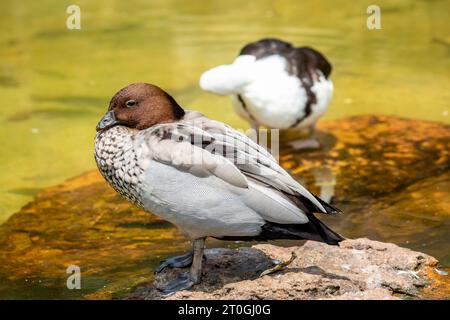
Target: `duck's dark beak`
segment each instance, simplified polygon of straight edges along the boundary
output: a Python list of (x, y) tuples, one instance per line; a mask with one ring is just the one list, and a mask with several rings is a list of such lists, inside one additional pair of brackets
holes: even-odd
[(110, 127), (116, 124), (118, 124), (118, 121), (115, 116), (114, 111), (111, 110), (106, 113), (98, 123), (96, 127), (96, 130), (99, 131)]

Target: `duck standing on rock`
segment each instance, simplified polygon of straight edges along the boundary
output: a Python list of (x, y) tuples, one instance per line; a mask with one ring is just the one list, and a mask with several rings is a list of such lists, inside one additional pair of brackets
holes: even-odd
[(328, 78), (332, 69), (331, 65), (321, 53), (309, 47), (295, 47), (290, 43), (277, 39), (263, 39), (244, 46), (232, 64), (219, 66), (204, 72), (200, 79), (200, 86), (203, 90), (220, 95), (231, 95), (234, 108), (238, 115), (250, 122), (253, 128), (258, 131), (260, 125), (273, 129), (293, 129), (309, 133), (309, 138), (289, 143), (296, 149), (318, 148), (319, 144), (313, 135), (316, 122), (326, 111), (330, 102), (333, 91), (333, 83)]
[(164, 289), (165, 294), (188, 288), (201, 281), (201, 268), (205, 237), (211, 237), (227, 240), (309, 239), (335, 245), (344, 239), (315, 217), (313, 213), (333, 214), (341, 212), (312, 194), (290, 176), (277, 162), (270, 153), (246, 136), (221, 122), (209, 119), (198, 112), (185, 110), (167, 93), (155, 85), (139, 83), (122, 88), (112, 99), (107, 112), (98, 124), (95, 142), (95, 159), (101, 173), (113, 188), (132, 203), (167, 220), (177, 226), (185, 236), (193, 241), (193, 250), (187, 254), (163, 261), (156, 271), (160, 272), (166, 267), (191, 267), (189, 273), (182, 273)]

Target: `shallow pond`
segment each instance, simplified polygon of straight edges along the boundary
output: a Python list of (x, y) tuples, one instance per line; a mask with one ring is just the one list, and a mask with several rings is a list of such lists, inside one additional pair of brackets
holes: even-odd
[(28, 201), (43, 187), (53, 185), (84, 170), (95, 167), (92, 155), (92, 144), (95, 124), (104, 111), (111, 96), (118, 89), (132, 82), (143, 81), (156, 83), (167, 89), (185, 106), (195, 108), (237, 127), (248, 127), (231, 110), (229, 100), (200, 92), (197, 83), (199, 75), (208, 68), (232, 60), (244, 43), (263, 37), (281, 37), (297, 44), (313, 46), (324, 52), (334, 65), (332, 76), (336, 93), (326, 118), (338, 118), (350, 115), (371, 113), (392, 114), (449, 123), (450, 43), (448, 17), (449, 5), (448, 1), (379, 1), (382, 11), (382, 30), (366, 29), (366, 8), (372, 1), (280, 1), (183, 1), (78, 1), (81, 11), (81, 30), (66, 30), (66, 3), (54, 0), (38, 1), (21, 1), (3, 0), (0, 5), (0, 94), (2, 98), (0, 137), (2, 144), (0, 159), (3, 169), (0, 178), (0, 222), (4, 220)]
[[(231, 61), (244, 43), (263, 37), (280, 37), (296, 44), (313, 46), (323, 52), (333, 64), (332, 79), (335, 85), (335, 94), (326, 119), (336, 119), (359, 114), (391, 114), (405, 117), (449, 123), (450, 77), (450, 28), (448, 22), (449, 2), (443, 0), (429, 1), (377, 1), (382, 10), (382, 30), (366, 29), (366, 8), (374, 1), (281, 1), (276, 3), (272, 1), (244, 2), (235, 0), (221, 1), (147, 1), (141, 0), (117, 1), (76, 1), (81, 8), (81, 30), (66, 30), (66, 8), (69, 4), (54, 0), (36, 1), (21, 1), (3, 0), (0, 5), (0, 93), (3, 105), (0, 109), (0, 139), (2, 146), (0, 161), (3, 167), (0, 177), (0, 224), (28, 202), (43, 188), (57, 184), (84, 171), (95, 168), (92, 153), (95, 124), (104, 112), (111, 96), (118, 89), (132, 82), (144, 81), (156, 83), (169, 91), (182, 105), (196, 109), (239, 128), (248, 128), (231, 110), (229, 100), (201, 92), (196, 83), (201, 72), (213, 66)], [(441, 253), (449, 245), (447, 239), (436, 243)], [(423, 220), (424, 227), (431, 222)]]

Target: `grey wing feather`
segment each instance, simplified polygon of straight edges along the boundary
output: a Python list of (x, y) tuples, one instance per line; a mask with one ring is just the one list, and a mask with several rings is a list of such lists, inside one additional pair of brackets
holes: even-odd
[(232, 149), (232, 154), (226, 154), (227, 157), (234, 157), (234, 164), (244, 175), (249, 176), (256, 180), (264, 183), (271, 187), (283, 192), (294, 196), (300, 195), (308, 200), (323, 213), (327, 213), (327, 211), (319, 200), (304, 187), (290, 176), (278, 163), (278, 161), (264, 148), (242, 133), (232, 128), (221, 122), (209, 119), (205, 117), (200, 120), (200, 114), (196, 125), (200, 125), (203, 130), (217, 140), (213, 141), (216, 145), (221, 143), (229, 148), (221, 148), (227, 150)]
[(198, 176), (203, 176), (214, 175), (231, 184), (241, 188), (248, 188), (248, 181), (244, 174), (228, 159), (222, 156), (211, 153), (200, 146), (195, 145), (191, 143), (191, 138), (200, 136), (204, 138), (212, 137), (208, 133), (196, 127), (183, 124), (177, 124), (169, 123), (167, 124), (162, 124), (152, 127), (149, 131), (144, 134), (144, 141), (153, 159), (160, 162), (176, 167), (181, 170), (189, 171), (191, 173)]
[(278, 163), (276, 159), (264, 148), (242, 133), (220, 122), (208, 119), (199, 113), (195, 113), (195, 116), (191, 116), (188, 121), (183, 121), (187, 128), (191, 128), (190, 134), (198, 134), (209, 139), (210, 142), (205, 148), (212, 152), (230, 160), (234, 165), (244, 175), (282, 192), (293, 196), (300, 195), (309, 201), (323, 213), (327, 213), (327, 211), (319, 200), (305, 188), (291, 177)]

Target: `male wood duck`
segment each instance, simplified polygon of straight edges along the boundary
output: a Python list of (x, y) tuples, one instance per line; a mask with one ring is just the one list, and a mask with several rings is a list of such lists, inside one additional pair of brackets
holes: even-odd
[(333, 231), (317, 218), (314, 213), (332, 214), (341, 212), (312, 194), (286, 172), (269, 152), (246, 136), (220, 121), (212, 120), (197, 112), (185, 110), (167, 93), (155, 85), (139, 83), (127, 86), (114, 95), (105, 114), (98, 124), (95, 142), (95, 159), (102, 175), (115, 190), (131, 202), (147, 211), (157, 215), (177, 226), (186, 237), (193, 241), (193, 250), (185, 255), (165, 260), (156, 271), (160, 271), (167, 267), (191, 267), (189, 273), (182, 273), (162, 291), (166, 294), (191, 287), (201, 281), (201, 268), (205, 238), (210, 237), (226, 240), (308, 239), (337, 245), (344, 237)]

